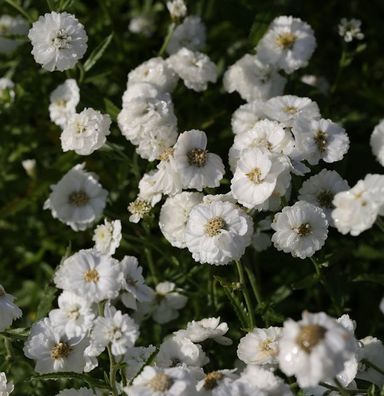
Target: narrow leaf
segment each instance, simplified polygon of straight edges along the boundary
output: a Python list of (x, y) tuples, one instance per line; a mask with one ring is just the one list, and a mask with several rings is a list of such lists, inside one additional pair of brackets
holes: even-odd
[(112, 33), (104, 39), (92, 52), (85, 63), (84, 64), (84, 68), (85, 72), (89, 71), (96, 63), (102, 56), (105, 51), (111, 42), (111, 41), (113, 37), (113, 33)]

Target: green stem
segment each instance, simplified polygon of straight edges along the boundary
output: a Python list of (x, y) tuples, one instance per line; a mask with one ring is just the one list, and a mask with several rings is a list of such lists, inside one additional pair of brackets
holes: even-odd
[(32, 24), (33, 22), (33, 20), (29, 15), (20, 5), (16, 3), (12, 0), (5, 0), (6, 2), (7, 3), (14, 8), (21, 14)]
[(158, 283), (158, 279), (157, 274), (153, 260), (152, 254), (150, 250), (151, 249), (145, 248), (145, 250), (144, 250), (147, 261), (149, 268), (154, 284), (156, 284)]
[(322, 281), (323, 279), (322, 273), (319, 265), (316, 260), (312, 257), (310, 257), (310, 259), (313, 264), (317, 275), (320, 280)]
[(252, 269), (249, 265), (250, 264), (246, 264), (245, 267), (246, 272), (250, 283), (254, 294), (258, 304), (261, 304), (262, 302), (262, 298), (260, 290), (259, 284)]
[(334, 380), (336, 384), (341, 396), (349, 396), (351, 393), (349, 391), (345, 389), (338, 379), (335, 376)]
[(118, 367), (118, 366), (114, 357), (111, 350), (111, 346), (109, 344), (107, 347), (109, 359), (110, 366), (109, 379), (110, 384), (112, 393), (113, 396), (118, 396), (118, 393), (116, 385), (116, 375)]
[(158, 56), (161, 57), (164, 53), (172, 36), (175, 29), (176, 25), (173, 21), (169, 27), (167, 35), (160, 50), (159, 49)]
[(252, 302), (245, 282), (244, 271), (241, 261), (237, 260), (236, 261), (236, 265), (239, 277), (239, 281), (241, 290), (246, 304), (248, 313), (249, 325), (250, 329), (254, 329), (255, 325), (254, 311), (252, 306)]

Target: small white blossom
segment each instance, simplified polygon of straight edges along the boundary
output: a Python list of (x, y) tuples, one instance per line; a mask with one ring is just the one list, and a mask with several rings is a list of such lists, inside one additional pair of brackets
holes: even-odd
[(279, 16), (272, 21), (266, 33), (259, 42), (256, 48), (258, 56), (262, 62), (273, 65), (289, 74), (302, 67), (306, 66), (316, 47), (316, 40), (312, 28), (305, 22), (298, 18), (294, 18), (291, 16)]
[(166, 49), (168, 54), (173, 54), (177, 52), (182, 48), (186, 48), (192, 51), (198, 51), (204, 48), (206, 39), (206, 31), (205, 26), (201, 20), (199, 16), (189, 16), (179, 25), (175, 29), (168, 44)]
[(255, 100), (251, 102), (241, 106), (234, 112), (232, 116), (231, 121), (232, 130), (235, 135), (239, 135), (248, 131), (255, 127), (258, 122), (259, 121), (265, 118), (264, 106), (265, 106), (264, 102), (259, 100)]
[(120, 269), (118, 261), (109, 256), (100, 254), (96, 251), (92, 249), (82, 250), (65, 259), (56, 272), (54, 279), (55, 284), (59, 288), (76, 294), (86, 299), (90, 302), (99, 302), (105, 299), (111, 299), (117, 297), (119, 290), (119, 279)]
[(137, 223), (142, 219), (149, 214), (152, 208), (152, 206), (151, 202), (145, 200), (139, 197), (134, 201), (130, 202), (127, 208), (130, 213), (129, 221), (133, 223)]
[(66, 124), (60, 137), (62, 148), (64, 152), (71, 150), (75, 151), (78, 155), (89, 155), (103, 146), (106, 141), (106, 136), (110, 135), (110, 130), (111, 120), (109, 116), (91, 108), (85, 108), (81, 113), (72, 115)]
[(324, 212), (318, 207), (303, 201), (298, 201), (292, 206), (286, 206), (281, 212), (276, 214), (271, 226), (275, 232), (272, 237), (272, 241), (274, 245), (278, 250), (282, 250), (286, 253), (291, 253), (293, 257), (298, 257), (302, 259), (310, 257), (317, 251), (321, 249), (324, 244), (328, 234), (328, 224)]
[(75, 231), (84, 230), (89, 227), (99, 218), (103, 211), (106, 204), (107, 191), (102, 188), (95, 174), (84, 171), (84, 164), (80, 164), (75, 166), (63, 176), (61, 180), (56, 184), (51, 186), (52, 193), (44, 204), (44, 209), (50, 209), (53, 217), (68, 225)]
[(121, 220), (108, 221), (107, 219), (104, 219), (104, 224), (100, 224), (95, 228), (93, 238), (92, 238), (95, 243), (95, 249), (102, 254), (104, 254), (112, 256), (115, 252), (118, 247), (119, 247), (122, 236), (121, 231)]
[(78, 105), (80, 98), (80, 91), (78, 86), (76, 80), (72, 79), (67, 79), (64, 83), (59, 85), (50, 95), (50, 102), (49, 109), (50, 119), (57, 125), (63, 128), (65, 127), (68, 121), (76, 112), (76, 106)]
[(154, 30), (154, 19), (151, 15), (147, 14), (143, 14), (132, 17), (130, 20), (128, 28), (130, 32), (131, 32), (135, 34), (141, 34), (146, 37), (149, 37), (153, 34)]
[(12, 322), (22, 316), (22, 312), (17, 305), (13, 303), (14, 299), (12, 295), (7, 293), (0, 283), (0, 332), (11, 326)]
[(167, 7), (172, 19), (180, 19), (185, 17), (187, 13), (187, 8), (185, 3), (184, 0), (172, 0), (166, 2)]
[(375, 126), (370, 138), (370, 144), (372, 151), (376, 158), (379, 163), (383, 166), (384, 166), (384, 119), (382, 120), (381, 120), (379, 124)]
[(338, 26), (338, 31), (339, 35), (343, 38), (345, 42), (349, 43), (355, 39), (360, 40), (364, 39), (364, 35), (361, 30), (361, 20), (353, 18), (349, 20), (345, 19), (347, 18), (342, 18)]
[(5, 373), (4, 372), (0, 372), (0, 396), (8, 396), (13, 392), (14, 388), (14, 386), (12, 382), (7, 382), (7, 378)]
[(217, 201), (213, 201), (210, 203), (203, 203), (197, 205), (191, 210), (186, 229), (186, 243), (187, 247), (195, 261), (217, 265), (224, 265), (234, 260), (239, 260), (244, 253), (247, 246), (250, 244), (253, 231), (253, 225), (251, 217), (236, 205), (229, 202)]
[(72, 15), (65, 12), (61, 13), (51, 12), (39, 17), (37, 21), (33, 23), (28, 35), (33, 47), (32, 52), (36, 62), (42, 65), (45, 70), (52, 71), (57, 70), (62, 71), (73, 68), (78, 61), (83, 57), (87, 49), (87, 35), (82, 24)]

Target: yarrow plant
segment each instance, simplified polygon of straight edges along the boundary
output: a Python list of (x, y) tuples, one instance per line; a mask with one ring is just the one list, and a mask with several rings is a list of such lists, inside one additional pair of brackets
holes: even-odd
[[(248, 0), (233, 2), (171, 0), (136, 2), (112, 1), (99, 3), (64, 1), (25, 2), (5, 1), (6, 14), (0, 15), (0, 113), (2, 130), (0, 182), (0, 227), (2, 231), (0, 303), (0, 395), (117, 396), (258, 396), (384, 395), (384, 303), (382, 259), (384, 200), (384, 128), (381, 96), (382, 78), (379, 41), (373, 31), (381, 29), (382, 19), (362, 22), (339, 15), (333, 0), (320, 13), (309, 3), (298, 14), (293, 1), (265, 6)], [(349, 12), (360, 10), (357, 2), (351, 1)]]

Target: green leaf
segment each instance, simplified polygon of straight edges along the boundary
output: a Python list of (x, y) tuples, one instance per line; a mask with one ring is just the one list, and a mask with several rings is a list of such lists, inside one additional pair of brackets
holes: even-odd
[(52, 287), (48, 286), (46, 286), (43, 292), (42, 298), (38, 306), (36, 316), (36, 320), (38, 320), (46, 316), (49, 311), (50, 311), (51, 307), (56, 295), (56, 289)]
[(84, 64), (84, 68), (85, 72), (88, 72), (96, 63), (102, 56), (105, 51), (111, 42), (111, 41), (113, 37), (113, 33), (112, 33), (108, 36), (93, 50), (88, 58)]
[(21, 14), (31, 23), (33, 23), (33, 20), (25, 10), (17, 3), (13, 0), (5, 0), (6, 2), (7, 3), (14, 8)]
[(113, 102), (106, 98), (104, 98), (105, 109), (106, 113), (110, 115), (111, 119), (116, 122), (117, 121), (117, 117), (120, 111), (120, 110)]
[(381, 285), (384, 286), (384, 274), (361, 274), (359, 275), (352, 280), (355, 282), (367, 282), (376, 283)]
[(270, 23), (273, 18), (273, 14), (271, 11), (267, 11), (256, 15), (256, 16), (252, 25), (249, 36), (249, 40), (252, 45), (252, 46), (256, 46), (260, 40), (267, 30)]

